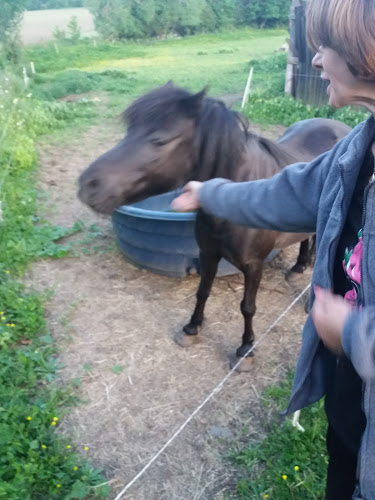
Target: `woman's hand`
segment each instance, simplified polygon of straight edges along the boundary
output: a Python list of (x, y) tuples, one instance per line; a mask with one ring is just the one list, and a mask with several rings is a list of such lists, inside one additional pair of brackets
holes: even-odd
[(328, 349), (338, 356), (343, 354), (343, 349), (341, 339), (343, 328), (347, 318), (353, 310), (352, 306), (339, 295), (336, 295), (329, 291), (316, 286), (314, 287), (315, 299), (313, 307), (311, 312), (313, 321), (319, 336)]
[(173, 210), (184, 212), (198, 209), (200, 207), (199, 196), (200, 191), (203, 184), (202, 182), (195, 181), (191, 181), (185, 185), (183, 189), (183, 193), (172, 201), (171, 206)]

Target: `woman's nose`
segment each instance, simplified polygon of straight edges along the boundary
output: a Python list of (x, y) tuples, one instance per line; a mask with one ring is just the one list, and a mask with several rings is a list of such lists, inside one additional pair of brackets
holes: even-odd
[(320, 52), (318, 51), (315, 55), (312, 60), (312, 66), (316, 69), (322, 69), (322, 56)]

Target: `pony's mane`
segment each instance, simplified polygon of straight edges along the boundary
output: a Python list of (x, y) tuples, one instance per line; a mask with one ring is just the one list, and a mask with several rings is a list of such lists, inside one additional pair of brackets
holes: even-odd
[[(276, 170), (287, 164), (293, 163), (297, 160), (284, 150), (282, 146), (250, 131), (248, 118), (235, 111), (228, 109), (222, 101), (205, 96), (191, 112), (195, 114), (196, 125), (193, 179), (204, 180), (214, 177), (221, 177), (236, 180), (237, 167), (244, 163), (251, 141), (254, 141), (254, 146), (259, 148), (273, 158)], [(177, 118), (186, 116), (186, 110), (181, 109), (181, 102), (189, 103), (189, 99), (194, 99), (194, 94), (184, 89), (169, 83), (147, 93), (134, 101), (123, 113), (123, 118), (128, 124), (130, 128), (139, 126), (146, 127), (149, 132), (155, 132), (173, 122)]]
[[(221, 177), (236, 180), (236, 167), (239, 167), (247, 151), (252, 148), (251, 144), (254, 140), (254, 148), (258, 147), (274, 160), (275, 173), (284, 166), (296, 162), (298, 159), (285, 150), (283, 146), (251, 131), (248, 118), (241, 113), (228, 109), (222, 101), (206, 97), (203, 101), (199, 119), (199, 129), (200, 145), (199, 164), (196, 169), (198, 173), (197, 180), (199, 176), (204, 178)], [(205, 165), (204, 172), (200, 172), (203, 165)], [(206, 171), (210, 164), (210, 172)]]
[(177, 105), (179, 101), (189, 98), (192, 94), (186, 90), (172, 85), (171, 83), (154, 89), (137, 99), (123, 112), (122, 117), (129, 126), (146, 125), (152, 130), (158, 130), (161, 124), (166, 123), (172, 118), (176, 116), (178, 109)]
[(246, 150), (246, 146), (248, 138), (248, 125), (245, 118), (235, 112), (228, 109), (223, 102), (212, 98), (206, 97), (202, 102), (197, 125), (198, 129), (197, 136), (199, 151), (196, 168), (197, 175), (197, 179), (202, 178), (221, 177), (234, 179), (235, 169), (243, 159)]

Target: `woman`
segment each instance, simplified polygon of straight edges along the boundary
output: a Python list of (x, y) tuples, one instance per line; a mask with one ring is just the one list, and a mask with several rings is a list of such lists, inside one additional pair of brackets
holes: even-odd
[(222, 179), (215, 179), (204, 183), (192, 182), (186, 185), (183, 194), (174, 201), (173, 208), (181, 211), (199, 208), (235, 223), (287, 232), (317, 232), (317, 252), (310, 299), (310, 312), (304, 328), (302, 347), (297, 365), (291, 398), (287, 412), (293, 412), (316, 401), (326, 394), (326, 410), (328, 422), (327, 445), (329, 456), (326, 493), (326, 500), (375, 500), (375, 185), (371, 180), (374, 172), (375, 108), (375, 0), (310, 0), (307, 12), (307, 35), (310, 45), (317, 51), (312, 64), (329, 83), (327, 91), (331, 106), (338, 108), (348, 105), (363, 105), (372, 115), (329, 151), (307, 165), (295, 164), (287, 167), (273, 178), (245, 183), (235, 183)]

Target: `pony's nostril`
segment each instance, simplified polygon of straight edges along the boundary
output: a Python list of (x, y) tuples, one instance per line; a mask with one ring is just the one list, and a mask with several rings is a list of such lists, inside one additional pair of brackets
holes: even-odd
[(94, 179), (92, 180), (88, 183), (88, 187), (94, 189), (98, 188), (100, 184), (100, 181), (98, 179)]

